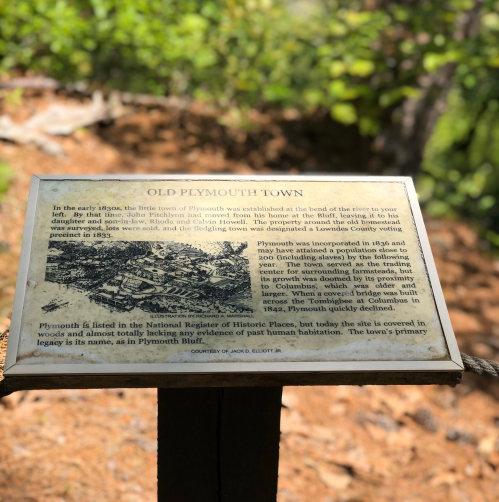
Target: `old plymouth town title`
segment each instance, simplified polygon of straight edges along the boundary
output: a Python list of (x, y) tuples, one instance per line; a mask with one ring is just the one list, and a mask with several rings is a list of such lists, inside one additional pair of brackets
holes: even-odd
[(218, 197), (223, 196), (230, 196), (234, 197), (241, 196), (259, 196), (257, 195), (275, 197), (303, 197), (302, 190), (262, 189), (258, 190), (254, 189), (183, 189), (177, 190), (169, 188), (167, 189), (159, 188), (161, 189), (149, 189), (146, 193), (150, 196), (172, 196), (176, 195), (185, 196), (190, 196), (205, 197), (214, 196)]

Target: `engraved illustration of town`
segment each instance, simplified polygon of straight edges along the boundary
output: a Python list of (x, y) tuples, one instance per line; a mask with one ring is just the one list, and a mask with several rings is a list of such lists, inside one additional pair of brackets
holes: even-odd
[[(74, 241), (50, 241), (45, 280), (66, 285), (87, 294), (89, 299), (111, 311), (124, 312), (137, 308), (151, 313), (235, 313), (252, 312), (250, 278), (247, 258), (243, 255), (248, 243), (223, 241), (194, 244), (188, 244), (168, 241), (162, 242), (137, 241), (133, 242), (115, 241), (108, 242)], [(65, 303), (55, 299), (41, 308), (47, 313), (66, 307)]]

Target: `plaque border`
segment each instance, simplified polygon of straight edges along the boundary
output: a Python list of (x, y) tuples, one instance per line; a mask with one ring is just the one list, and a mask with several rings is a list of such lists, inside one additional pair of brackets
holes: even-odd
[[(370, 373), (392, 373), (396, 375), (403, 373), (435, 372), (435, 376), (447, 372), (462, 373), (464, 368), (447, 309), (412, 178), (403, 176), (308, 176), (269, 175), (261, 176), (218, 175), (180, 175), (33, 175), (31, 180), (13, 310), (4, 370), (5, 377), (83, 375), (187, 375), (218, 374), (222, 375), (239, 374), (243, 375), (266, 374), (316, 374), (349, 373), (357, 374)], [(40, 181), (65, 181), (194, 181), (229, 181), (336, 182), (402, 183), (406, 191), (438, 315), (449, 354), (451, 360), (439, 361), (416, 360), (406, 361), (391, 360), (387, 361), (283, 362), (161, 363), (49, 364), (30, 365), (16, 364), (20, 338), (20, 331), (30, 258)]]

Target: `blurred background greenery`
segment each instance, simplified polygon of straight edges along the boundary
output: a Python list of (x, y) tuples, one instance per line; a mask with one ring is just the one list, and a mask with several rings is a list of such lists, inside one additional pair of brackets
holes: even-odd
[(138, 93), (190, 96), (233, 111), (241, 127), (252, 127), (247, 113), (252, 107), (265, 111), (275, 108), (293, 108), (305, 116), (322, 113), (339, 125), (341, 138), (357, 138), (366, 155), (349, 170), (377, 174), (402, 174), (415, 176), (421, 201), (432, 216), (465, 217), (477, 225), (483, 237), (496, 249), (499, 243), (499, 1), (446, 0), (389, 2), (384, 0), (122, 0), (17, 0), (0, 2), (0, 71), (7, 74), (29, 71), (53, 77), (65, 83), (83, 80), (106, 90), (117, 89)]

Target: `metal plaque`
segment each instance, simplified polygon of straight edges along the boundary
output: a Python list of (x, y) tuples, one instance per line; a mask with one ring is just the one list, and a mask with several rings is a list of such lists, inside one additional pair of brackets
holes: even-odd
[(403, 177), (36, 176), (32, 180), (5, 371), (5, 375), (286, 372), (462, 371), (462, 364), (441, 290), (412, 181)]

